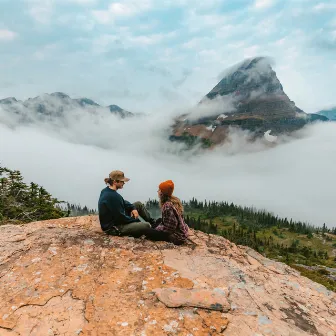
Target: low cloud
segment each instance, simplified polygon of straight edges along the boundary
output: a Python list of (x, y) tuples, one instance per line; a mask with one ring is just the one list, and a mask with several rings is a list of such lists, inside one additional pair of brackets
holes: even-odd
[(336, 9), (336, 5), (335, 3), (325, 2), (321, 2), (319, 3), (313, 7), (313, 11), (319, 12), (323, 11), (327, 11), (334, 10)]
[(190, 69), (184, 69), (182, 72), (182, 77), (179, 79), (173, 82), (173, 86), (176, 88), (180, 87), (192, 74), (193, 71)]
[(201, 102), (197, 106), (190, 109), (187, 119), (191, 121), (197, 120), (201, 118), (212, 117), (217, 116), (223, 113), (232, 113), (236, 111), (235, 105), (236, 101), (236, 97), (230, 94), (230, 95), (221, 96), (219, 95), (213, 99), (208, 99), (207, 97), (203, 98)]
[(254, 7), (257, 9), (263, 9), (273, 7), (276, 2), (275, 0), (255, 0)]
[(13, 40), (17, 37), (17, 33), (14, 32), (10, 30), (4, 29), (0, 29), (0, 41), (9, 41)]
[(127, 18), (132, 17), (140, 13), (146, 12), (148, 10), (152, 8), (152, 2), (149, 0), (142, 1), (139, 3), (133, 0), (129, 0), (122, 2), (114, 2), (109, 5), (107, 9), (101, 10), (94, 10), (93, 15), (97, 22), (101, 24), (107, 24), (112, 23), (116, 20), (122, 18)]
[(46, 24), (50, 23), (53, 11), (53, 4), (52, 0), (26, 0), (27, 8), (28, 6), (28, 11), (32, 18), (37, 22), (41, 24)]
[(212, 151), (200, 152), (184, 152), (180, 144), (168, 141), (172, 119), (172, 115), (153, 114), (139, 118), (121, 119), (103, 111), (96, 113), (81, 110), (67, 112), (62, 122), (52, 119), (23, 125), (13, 122), (13, 115), (0, 110), (0, 150), (1, 164), (10, 168), (21, 170), (27, 182), (32, 181), (39, 183), (60, 199), (96, 208), (100, 190), (105, 187), (103, 180), (111, 170), (120, 169), (132, 179), (121, 192), (124, 197), (132, 202), (156, 197), (157, 186), (162, 180), (171, 179), (176, 183), (176, 195), (186, 200), (195, 197), (201, 200), (233, 201), (238, 204), (269, 210), (281, 216), (309, 222), (318, 225), (325, 223), (330, 227), (335, 226), (334, 217), (334, 201), (336, 197), (336, 190), (333, 185), (336, 153), (336, 123), (326, 123), (309, 126), (298, 132), (292, 137), (279, 137), (276, 145), (261, 141), (253, 143), (248, 142), (249, 134), (245, 132), (233, 132), (228, 143)]

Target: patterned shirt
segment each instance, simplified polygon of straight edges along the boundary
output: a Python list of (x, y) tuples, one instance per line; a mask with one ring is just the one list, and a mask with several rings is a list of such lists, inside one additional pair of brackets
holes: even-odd
[(156, 230), (171, 233), (172, 238), (178, 241), (183, 242), (187, 239), (188, 235), (188, 227), (183, 218), (178, 212), (175, 208), (171, 202), (166, 202), (162, 207), (162, 223), (156, 227)]

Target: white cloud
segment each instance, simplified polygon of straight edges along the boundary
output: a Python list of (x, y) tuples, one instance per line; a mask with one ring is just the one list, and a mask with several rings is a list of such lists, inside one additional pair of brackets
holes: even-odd
[(252, 45), (247, 47), (242, 50), (244, 59), (245, 58), (249, 58), (258, 56), (258, 55), (260, 51), (260, 47), (257, 45)]
[(336, 5), (335, 3), (327, 2), (323, 2), (319, 3), (313, 7), (313, 10), (317, 12), (333, 10), (336, 10)]
[(143, 0), (139, 1), (133, 0), (126, 0), (122, 2), (114, 2), (110, 4), (106, 10), (94, 10), (93, 13), (94, 18), (100, 23), (103, 24), (113, 23), (116, 20), (122, 18), (128, 18), (151, 9), (153, 4), (151, 0)]
[(95, 20), (93, 19), (91, 15), (88, 15), (80, 13), (74, 15), (73, 13), (67, 13), (59, 16), (56, 21), (58, 24), (65, 25), (71, 25), (81, 29), (85, 31), (92, 31), (94, 28), (96, 24)]
[(76, 4), (82, 6), (93, 5), (98, 2), (95, 0), (41, 0), (24, 0), (28, 7), (28, 11), (35, 21), (42, 24), (46, 24), (50, 23), (55, 6), (70, 4)]
[(182, 22), (183, 24), (190, 32), (195, 33), (200, 32), (204, 33), (204, 30), (207, 29), (211, 30), (213, 34), (217, 34), (219, 30), (223, 31), (229, 28), (236, 28), (237, 24), (236, 19), (239, 13), (235, 12), (229, 15), (225, 14), (221, 14), (214, 12), (209, 12), (199, 11), (192, 7), (194, 9), (187, 9)]
[(211, 49), (205, 49), (198, 52), (198, 55), (205, 60), (213, 62), (217, 62), (221, 60), (221, 56), (218, 52), (217, 50)]
[(93, 13), (93, 17), (99, 22), (97, 23), (105, 24), (112, 23), (113, 19), (110, 14), (108, 10), (107, 11), (103, 10), (94, 10)]
[(56, 44), (49, 44), (34, 52), (32, 57), (34, 60), (41, 61), (45, 60), (49, 56), (54, 54), (56, 49), (58, 48), (58, 45)]
[(6, 29), (0, 29), (0, 41), (10, 41), (16, 38), (17, 37), (17, 33), (14, 32)]
[(70, 3), (75, 3), (81, 5), (89, 5), (96, 4), (98, 0), (64, 0), (62, 1), (66, 1)]
[(128, 27), (118, 27), (118, 34), (105, 34), (93, 40), (93, 48), (94, 52), (100, 53), (105, 52), (111, 49), (116, 42), (122, 41), (123, 47), (145, 47), (163, 42), (167, 40), (171, 39), (176, 36), (176, 32), (173, 31), (168, 33), (162, 34), (135, 35), (132, 34)]
[(332, 27), (336, 27), (336, 14), (335, 17), (330, 23), (331, 28)]
[(29, 10), (28, 8), (29, 13), (35, 21), (42, 24), (46, 24), (50, 22), (51, 17), (53, 8), (53, 0), (26, 0)]
[(134, 36), (129, 38), (129, 42), (132, 44), (143, 46), (146, 46), (155, 44), (160, 42), (163, 40), (164, 36), (163, 34), (153, 34), (151, 35), (146, 35)]
[(192, 38), (188, 41), (184, 43), (183, 43), (182, 47), (186, 49), (203, 49), (206, 43), (212, 40), (208, 37), (195, 37), (193, 38)]
[(176, 0), (173, 2), (168, 1), (167, 0), (166, 5), (171, 6), (183, 7), (192, 8), (190, 7), (196, 8), (199, 10), (203, 10), (215, 7), (219, 5), (223, 4), (223, 0), (212, 0), (195, 2), (194, 0)]
[(93, 51), (98, 53), (105, 52), (110, 44), (115, 43), (120, 38), (116, 35), (110, 34), (104, 34), (98, 37), (99, 38), (94, 39), (93, 44)]
[(272, 7), (275, 3), (275, 0), (255, 0), (254, 7), (257, 9), (263, 9)]
[[(243, 132), (231, 134), (229, 142), (224, 146), (199, 155), (183, 155), (177, 145), (167, 140), (169, 134), (167, 127), (171, 121), (170, 116), (154, 114), (141, 120), (136, 119), (120, 120), (106, 113), (94, 115), (81, 110), (66, 112), (67, 122), (62, 124), (49, 120), (45, 123), (22, 127), (8, 128), (0, 123), (0, 148), (1, 164), (13, 169), (21, 170), (27, 182), (33, 181), (42, 185), (56, 197), (60, 199), (96, 208), (99, 192), (104, 186), (103, 180), (112, 169), (122, 169), (131, 179), (122, 192), (124, 197), (133, 202), (137, 200), (145, 201), (156, 196), (157, 185), (163, 180), (172, 179), (176, 185), (176, 195), (186, 200), (196, 197), (201, 200), (233, 201), (238, 204), (255, 207), (272, 211), (281, 216), (310, 222), (314, 224), (334, 226), (334, 201), (336, 197), (336, 190), (333, 184), (336, 153), (336, 123), (330, 123), (311, 126), (300, 132), (293, 139), (283, 138), (282, 144), (270, 149), (262, 142), (251, 144), (247, 142), (248, 134)], [(201, 183), (204, 171), (208, 172), (206, 183)], [(0, 110), (2, 121), (6, 120)], [(6, 117), (13, 118), (13, 114)]]

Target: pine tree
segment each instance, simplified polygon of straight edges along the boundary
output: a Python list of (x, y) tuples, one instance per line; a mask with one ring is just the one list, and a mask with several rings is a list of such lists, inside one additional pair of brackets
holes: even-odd
[(20, 172), (16, 170), (14, 171), (4, 167), (0, 167), (0, 218), (2, 221), (7, 220), (15, 220), (23, 222), (48, 219), (64, 217), (67, 213), (60, 208), (61, 201), (54, 198), (42, 187), (34, 183), (28, 185), (23, 182), (23, 178)]

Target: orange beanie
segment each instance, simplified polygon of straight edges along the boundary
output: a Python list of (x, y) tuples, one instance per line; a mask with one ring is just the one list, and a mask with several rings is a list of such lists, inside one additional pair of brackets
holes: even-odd
[(162, 182), (159, 186), (159, 188), (163, 194), (168, 196), (172, 196), (172, 194), (174, 190), (174, 184), (172, 180), (168, 180), (164, 182)]

